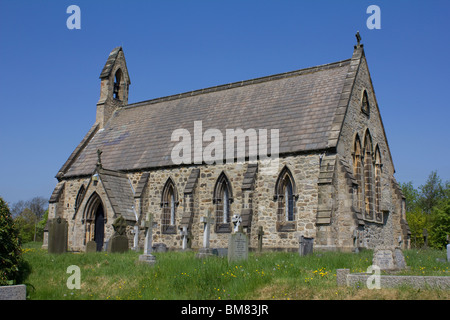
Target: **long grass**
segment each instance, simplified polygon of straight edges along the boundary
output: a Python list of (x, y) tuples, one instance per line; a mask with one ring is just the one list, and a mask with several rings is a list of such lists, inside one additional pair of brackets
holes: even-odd
[[(419, 294), (413, 289), (393, 289), (369, 290), (365, 288), (336, 287), (336, 268), (349, 268), (353, 272), (364, 272), (372, 261), (372, 251), (365, 251), (358, 254), (329, 252), (315, 253), (306, 257), (301, 257), (295, 253), (274, 252), (259, 254), (250, 253), (248, 260), (229, 264), (226, 258), (214, 257), (206, 259), (197, 259), (194, 252), (176, 252), (154, 253), (157, 259), (156, 265), (150, 266), (138, 262), (139, 252), (130, 251), (124, 254), (96, 253), (67, 253), (59, 255), (48, 254), (46, 250), (40, 249), (40, 244), (29, 244), (24, 247), (24, 256), (31, 266), (31, 272), (26, 280), (29, 299), (78, 299), (125, 300), (129, 299), (164, 300), (218, 300), (241, 299), (435, 299), (450, 299), (450, 291), (422, 290)], [(417, 252), (409, 249), (404, 253), (408, 264), (411, 268), (408, 272), (418, 274), (449, 275), (448, 263), (437, 262), (436, 257), (441, 258), (445, 257), (444, 252), (434, 251)], [(69, 289), (66, 284), (71, 274), (67, 272), (67, 268), (72, 265), (79, 266), (81, 275), (81, 289)]]

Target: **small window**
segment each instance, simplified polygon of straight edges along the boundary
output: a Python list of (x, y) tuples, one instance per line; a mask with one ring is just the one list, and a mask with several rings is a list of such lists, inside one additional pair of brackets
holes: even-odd
[(231, 231), (230, 216), (230, 205), (233, 201), (231, 185), (226, 175), (222, 172), (219, 177), (216, 183), (215, 190), (214, 188), (213, 202), (215, 205), (215, 231), (218, 233), (229, 232)]
[(121, 93), (121, 87), (122, 73), (121, 69), (118, 69), (115, 74), (114, 84), (113, 91), (113, 98), (118, 100), (122, 100)]
[(177, 195), (176, 189), (172, 179), (169, 178), (166, 183), (163, 190), (162, 196), (162, 200), (161, 205), (163, 210), (162, 215), (162, 233), (169, 234), (176, 233), (176, 229), (175, 225), (176, 221), (176, 207), (178, 206)]
[(278, 202), (277, 215), (277, 231), (296, 231), (295, 217), (296, 205), (295, 206), (296, 196), (294, 192), (295, 188), (294, 180), (290, 171), (286, 166), (281, 172), (278, 178), (276, 185), (274, 199)]
[(367, 90), (363, 90), (361, 105), (361, 109), (364, 114), (369, 115), (370, 113), (370, 107)]
[(82, 184), (78, 192), (75, 203), (75, 212), (77, 212), (79, 208), (80, 207), (84, 197), (85, 193), (85, 188)]

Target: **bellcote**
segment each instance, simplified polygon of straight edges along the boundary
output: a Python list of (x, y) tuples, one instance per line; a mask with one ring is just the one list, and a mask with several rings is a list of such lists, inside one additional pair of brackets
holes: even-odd
[(117, 47), (111, 51), (105, 65), (102, 70), (100, 76), (101, 84), (100, 97), (97, 103), (97, 109), (96, 122), (100, 124), (100, 128), (103, 128), (104, 124), (108, 121), (114, 111), (118, 108), (128, 104), (128, 96), (130, 80), (122, 47)]

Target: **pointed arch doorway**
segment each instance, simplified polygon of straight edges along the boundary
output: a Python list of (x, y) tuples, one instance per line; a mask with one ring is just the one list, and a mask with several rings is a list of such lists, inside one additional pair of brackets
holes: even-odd
[(90, 241), (94, 241), (96, 245), (96, 251), (102, 251), (104, 243), (105, 229), (106, 216), (104, 206), (99, 195), (95, 191), (89, 199), (86, 205), (85, 210), (85, 240), (87, 244)]

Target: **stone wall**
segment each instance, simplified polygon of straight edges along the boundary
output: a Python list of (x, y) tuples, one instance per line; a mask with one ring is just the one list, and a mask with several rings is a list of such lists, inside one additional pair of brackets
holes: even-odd
[[(365, 135), (368, 129), (372, 140), (373, 151), (373, 160), (376, 147), (380, 150), (382, 167), (381, 168), (381, 195), (380, 210), (382, 214), (382, 221), (368, 220), (364, 213), (364, 200), (363, 203), (363, 209), (361, 213), (365, 223), (357, 228), (359, 245), (369, 248), (373, 248), (377, 245), (384, 244), (388, 245), (397, 244), (397, 240), (401, 233), (400, 219), (402, 214), (401, 209), (401, 198), (395, 195), (395, 190), (392, 183), (394, 171), (394, 167), (376, 99), (365, 56), (362, 56), (360, 66), (357, 73), (348, 108), (337, 148), (338, 153), (347, 164), (350, 169), (353, 170), (355, 136), (359, 136), (363, 149)], [(362, 94), (365, 89), (367, 91), (370, 110), (368, 114), (362, 112), (361, 108), (362, 98)], [(368, 185), (365, 183), (361, 185), (361, 192), (365, 196), (367, 187), (371, 188), (373, 195), (375, 191), (374, 179), (372, 179), (372, 183)]]
[[(257, 248), (257, 232), (259, 225), (264, 228), (263, 246), (265, 249), (298, 250), (298, 236), (316, 237), (316, 221), (318, 196), (319, 154), (309, 155), (291, 156), (280, 159), (277, 170), (265, 170), (263, 163), (259, 163), (258, 172), (252, 189), (245, 192), (251, 200), (252, 214), (251, 223), (247, 230), (250, 240), (250, 248)], [(205, 215), (210, 207), (214, 216), (213, 192), (217, 179), (221, 173), (225, 173), (231, 185), (233, 198), (230, 208), (230, 216), (236, 213), (241, 214), (244, 207), (244, 198), (242, 190), (243, 179), (248, 165), (247, 163), (225, 164), (170, 168), (150, 171), (146, 187), (142, 193), (141, 198), (135, 200), (135, 204), (139, 217), (138, 225), (145, 219), (148, 212), (152, 213), (157, 226), (153, 230), (153, 243), (164, 243), (170, 249), (181, 249), (182, 241), (179, 230), (183, 213), (186, 209), (184, 190), (191, 171), (195, 168), (200, 168), (200, 174), (193, 193), (193, 214), (191, 247), (195, 249), (202, 247), (203, 235), (203, 226), (200, 222), (200, 217)], [(110, 205), (101, 181), (95, 187), (90, 181), (90, 177), (66, 180), (64, 195), (58, 205), (61, 209), (62, 215), (69, 223), (69, 249), (83, 251), (85, 244), (85, 225), (82, 220), (85, 208), (92, 194), (97, 193), (101, 199), (106, 212), (105, 241), (112, 235), (113, 210)], [(276, 182), (280, 171), (286, 166), (291, 171), (297, 187), (293, 194), (297, 194), (295, 227), (293, 231), (287, 232), (280, 232), (276, 231), (277, 213), (277, 203), (274, 199)], [(173, 181), (176, 188), (178, 204), (176, 208), (175, 233), (169, 234), (163, 232), (161, 224), (162, 209), (161, 204), (162, 191), (169, 176)], [(229, 233), (216, 233), (212, 227), (210, 239), (210, 245), (214, 248), (227, 248)], [(142, 172), (127, 174), (131, 184), (136, 191)], [(76, 211), (76, 198), (82, 184), (88, 189), (82, 201)], [(135, 231), (130, 223), (127, 233), (130, 240), (130, 249), (134, 245), (133, 240)], [(140, 226), (138, 248), (142, 248), (145, 235)]]

